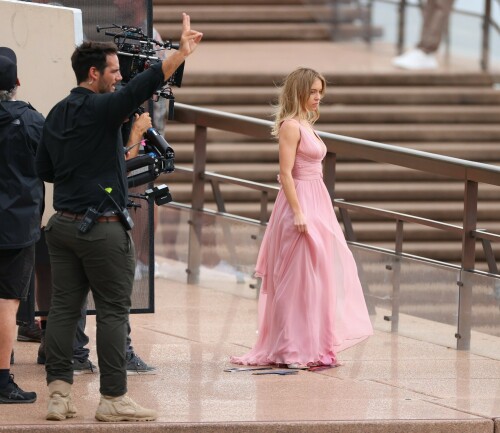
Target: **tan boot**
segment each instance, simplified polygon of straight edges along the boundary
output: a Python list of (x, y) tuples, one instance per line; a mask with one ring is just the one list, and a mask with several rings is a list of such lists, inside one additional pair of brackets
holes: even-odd
[(61, 380), (56, 380), (48, 384), (49, 392), (49, 399), (46, 419), (59, 421), (68, 418), (73, 418), (77, 415), (76, 409), (72, 402), (70, 393), (71, 391), (71, 384)]
[(100, 402), (96, 412), (95, 417), (97, 420), (106, 422), (129, 421), (152, 421), (156, 419), (157, 415), (156, 411), (144, 408), (137, 404), (129, 397), (126, 394), (118, 397), (113, 397), (101, 395)]

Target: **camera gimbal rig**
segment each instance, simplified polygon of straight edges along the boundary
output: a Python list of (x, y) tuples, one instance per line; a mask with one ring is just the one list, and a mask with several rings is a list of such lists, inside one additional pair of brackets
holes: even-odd
[[(97, 26), (97, 33), (104, 29), (104, 34), (112, 37), (118, 49), (117, 53), (119, 61), (123, 85), (127, 83), (138, 74), (149, 68), (151, 65), (163, 61), (158, 55), (158, 51), (174, 49), (178, 49), (180, 45), (167, 41), (162, 43), (144, 34), (141, 28), (124, 25), (120, 26), (114, 24), (109, 27), (103, 27)], [(129, 172), (128, 181), (128, 187), (140, 186), (152, 182), (162, 173), (170, 173), (174, 171), (175, 152), (162, 135), (155, 128), (149, 128), (144, 135), (144, 149), (145, 153), (127, 161), (126, 165)], [(170, 86), (180, 87), (184, 70), (184, 61), (172, 75), (153, 95), (157, 100), (162, 97), (169, 101), (168, 120), (173, 119), (175, 97)], [(157, 204), (167, 203), (172, 200), (168, 188), (164, 185), (146, 190), (146, 194), (154, 198)], [(145, 111), (140, 106), (136, 112), (140, 114)], [(106, 31), (114, 28), (117, 32)]]

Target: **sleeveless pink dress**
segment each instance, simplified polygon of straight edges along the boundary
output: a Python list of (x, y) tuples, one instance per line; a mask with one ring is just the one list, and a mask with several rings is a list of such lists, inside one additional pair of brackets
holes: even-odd
[(294, 217), (283, 190), (279, 191), (260, 249), (256, 266), (256, 275), (262, 278), (259, 306), (259, 328), (258, 339), (254, 347), (245, 355), (231, 357), (231, 362), (236, 364), (253, 365), (287, 364), (293, 363), (328, 365), (337, 363), (336, 353), (365, 339), (373, 333), (354, 259), (348, 247), (334, 212), (330, 197), (322, 178), (322, 161), (326, 154), (326, 146), (316, 135), (300, 125), (300, 140), (292, 173), (299, 202), (307, 222), (308, 234), (300, 233), (293, 225)]

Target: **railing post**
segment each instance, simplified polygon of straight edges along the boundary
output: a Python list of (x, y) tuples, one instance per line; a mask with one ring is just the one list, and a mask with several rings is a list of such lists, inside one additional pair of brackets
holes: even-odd
[[(222, 218), (222, 225), (224, 238), (227, 245), (230, 257), (229, 261), (236, 269), (240, 270), (241, 265), (239, 261), (237, 250), (232, 234), (230, 225)], [(225, 213), (226, 209), (223, 196), (220, 187), (220, 182), (214, 178), (210, 180), (212, 187), (213, 195), (217, 205), (218, 213)]]
[(341, 207), (339, 207), (339, 211), (344, 227), (346, 240), (352, 242), (356, 242), (356, 236), (353, 227), (351, 219), (347, 210)]
[(335, 188), (336, 166), (336, 154), (328, 152), (324, 160), (323, 173), (323, 178), (333, 204), (335, 197)]
[(481, 241), (483, 248), (483, 249), (488, 266), (488, 271), (493, 274), (498, 274), (498, 268), (492, 246), (490, 241), (482, 238)]
[(207, 128), (202, 126), (196, 125), (195, 129), (193, 169), (192, 206), (189, 233), (187, 281), (188, 284), (199, 284), (199, 273), (201, 261), (201, 245), (202, 227), (203, 223), (202, 218), (202, 212), (204, 204), (204, 193), (205, 181), (203, 177), (206, 168), (207, 142)]
[(464, 203), (463, 225), (462, 246), (462, 275), (459, 284), (459, 302), (457, 340), (457, 350), (469, 350), (470, 348), (472, 313), (472, 284), (465, 274), (465, 272), (474, 269), (475, 261), (475, 244), (476, 240), (471, 231), (476, 230), (477, 220), (478, 183), (470, 180), (465, 180)]
[(402, 54), (404, 50), (405, 40), (405, 30), (406, 8), (406, 4), (407, 4), (406, 0), (400, 0), (398, 11), (398, 27), (397, 50), (398, 55)]
[(261, 196), (260, 218), (260, 220), (261, 224), (265, 224), (267, 222), (268, 218), (268, 202), (269, 196), (267, 191), (262, 191)]
[(396, 255), (393, 268), (392, 281), (393, 288), (392, 301), (391, 324), (391, 332), (398, 333), (399, 323), (400, 299), (401, 271), (401, 256), (403, 248), (403, 238), (404, 222), (400, 220), (396, 220), (396, 227), (395, 252)]
[(364, 33), (364, 39), (367, 44), (371, 45), (372, 41), (372, 32), (373, 10), (373, 0), (368, 0), (367, 4), (366, 5), (366, 15), (363, 19)]
[(330, 25), (331, 30), (330, 31), (330, 36), (331, 40), (336, 41), (339, 33), (338, 31), (339, 23), (339, 15), (340, 13), (339, 0), (332, 0), (333, 6), (331, 10)]
[(489, 38), (490, 29), (491, 13), (491, 0), (485, 0), (484, 7), (484, 12), (482, 30), (482, 45), (480, 65), (482, 71), (487, 71), (489, 68), (489, 47), (490, 43)]

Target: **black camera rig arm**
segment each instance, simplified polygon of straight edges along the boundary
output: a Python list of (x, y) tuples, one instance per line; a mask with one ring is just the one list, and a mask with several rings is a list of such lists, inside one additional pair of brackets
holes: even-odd
[(153, 181), (162, 173), (172, 173), (175, 169), (175, 153), (173, 149), (161, 134), (154, 128), (149, 128), (144, 135), (144, 153), (126, 161), (126, 169), (130, 173), (127, 179), (129, 188), (146, 184)]
[[(146, 35), (140, 27), (114, 24), (108, 27), (96, 26), (97, 32), (104, 31), (105, 36), (111, 36), (117, 48), (117, 53), (123, 85), (127, 84), (131, 79), (151, 66), (163, 61), (158, 55), (161, 50), (179, 49), (179, 44), (170, 41), (160, 42)], [(144, 153), (126, 161), (126, 168), (129, 173), (127, 180), (129, 188), (151, 183), (162, 173), (172, 173), (175, 168), (175, 152), (162, 135), (154, 128), (149, 128), (144, 135)], [(173, 120), (175, 98), (171, 86), (181, 87), (184, 68), (183, 62), (153, 95), (157, 99), (161, 97), (169, 101), (168, 119)], [(156, 187), (150, 190), (157, 203), (163, 200), (171, 199), (167, 187), (163, 188)], [(140, 106), (137, 111), (140, 115), (143, 111)]]

